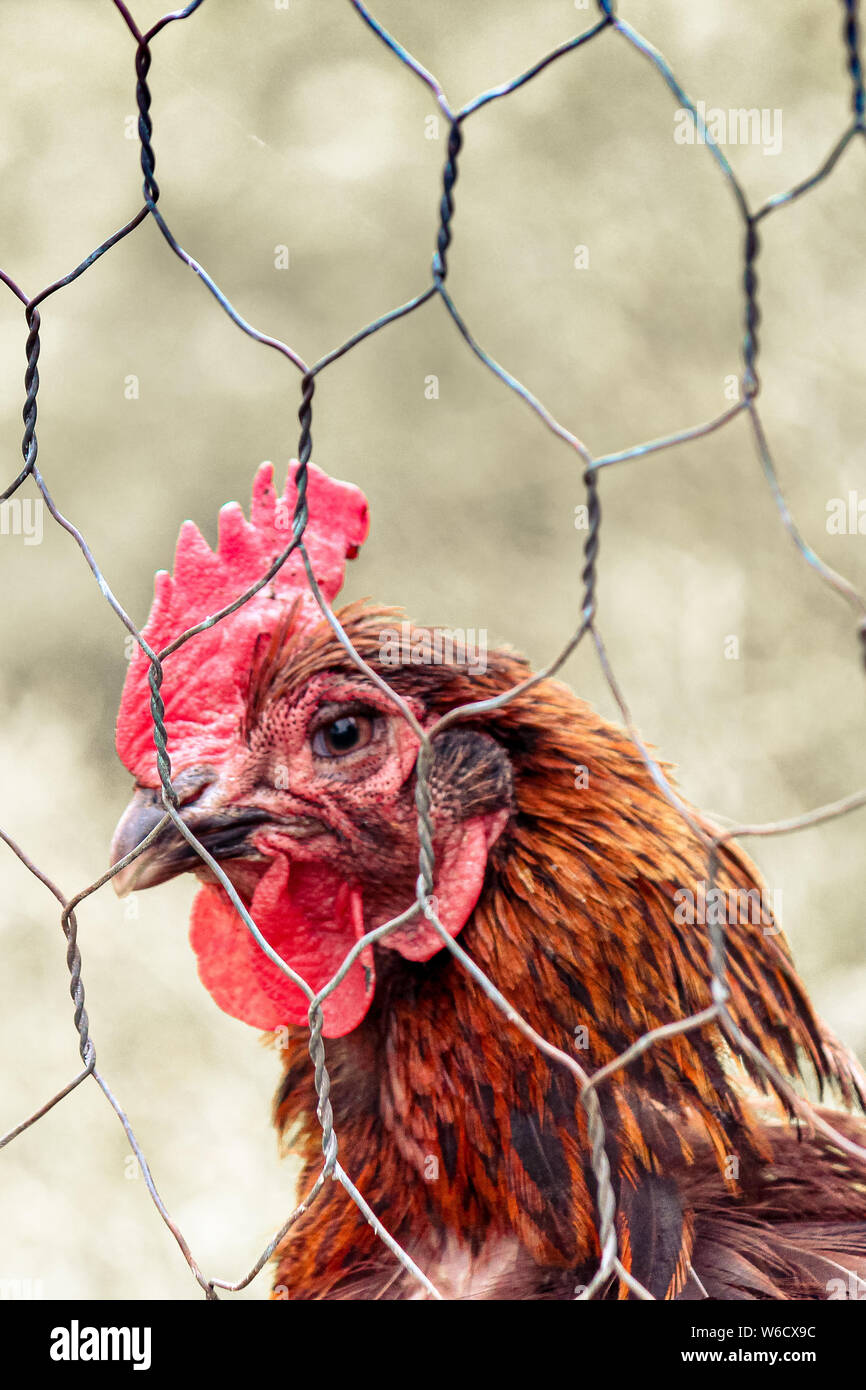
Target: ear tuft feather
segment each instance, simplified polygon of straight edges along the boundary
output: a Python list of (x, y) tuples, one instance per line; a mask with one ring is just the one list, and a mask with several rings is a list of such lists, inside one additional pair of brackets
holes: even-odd
[[(271, 582), (236, 612), (196, 636), (166, 659), (162, 690), (173, 770), (216, 760), (240, 729), (255, 640), (269, 635), (294, 603), (297, 609), (296, 627), (317, 623), (322, 615), (309, 589), (301, 555), (294, 551)], [(184, 522), (179, 535), (172, 574), (162, 571), (156, 575), (154, 600), (143, 636), (158, 651), (188, 629), (233, 601), (258, 580), (289, 543), (297, 494), (298, 461), (291, 461), (284, 493), (279, 499), (273, 485), (273, 464), (262, 463), (254, 480), (249, 522), (237, 502), (228, 503), (220, 511), (218, 547), (213, 552), (193, 522)], [(331, 603), (342, 585), (346, 559), (355, 557), (368, 532), (368, 508), (362, 493), (352, 485), (336, 481), (309, 464), (307, 497), (310, 518), (303, 538), (314, 573), (325, 597)], [(137, 648), (125, 682), (117, 723), (117, 749), (120, 757), (142, 786), (158, 786), (146, 656)]]

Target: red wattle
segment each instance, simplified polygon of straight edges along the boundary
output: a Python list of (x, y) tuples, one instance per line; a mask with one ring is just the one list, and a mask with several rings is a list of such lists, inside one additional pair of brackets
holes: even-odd
[[(499, 833), (508, 813), (498, 812), (488, 815), (478, 816), (462, 824), (439, 850), (435, 871), (435, 908), (439, 921), (452, 938), (456, 937), (466, 923), (480, 896), (485, 877), (489, 847)], [(426, 918), (416, 917), (412, 922), (383, 938), (383, 945), (396, 949), (408, 960), (427, 961), (445, 947), (441, 935)]]
[[(364, 930), (361, 894), (330, 870), (305, 863), (290, 864), (285, 855), (277, 854), (254, 892), (249, 912), (267, 942), (316, 992), (330, 980)], [(283, 1025), (307, 1025), (308, 999), (261, 950), (221, 887), (207, 885), (196, 896), (191, 919), (190, 940), (197, 957), (199, 977), (221, 1009), (249, 1025), (270, 1030)], [(342, 982), (323, 1002), (324, 1036), (333, 1038), (345, 1035), (361, 1023), (374, 994), (373, 952), (368, 946), (354, 963)]]

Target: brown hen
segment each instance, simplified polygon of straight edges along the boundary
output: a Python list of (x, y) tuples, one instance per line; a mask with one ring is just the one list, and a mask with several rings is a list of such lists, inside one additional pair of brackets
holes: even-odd
[[(435, 905), (440, 922), (536, 1031), (594, 1073), (651, 1029), (704, 1009), (711, 1002), (708, 923), (716, 910), (726, 923), (729, 1007), (736, 1024), (786, 1078), (855, 1110), (865, 1100), (860, 1072), (817, 1020), (753, 865), (733, 844), (721, 847), (714, 891), (707, 889), (707, 847), (658, 788), (634, 742), (557, 681), (545, 679), (497, 710), (468, 717), (434, 737), (431, 777)], [(322, 1168), (322, 1139), (307, 1028), (308, 999), (278, 966), (281, 958), (316, 991), (326, 985), (361, 935), (401, 914), (415, 898), (420, 856), (414, 779), (419, 737), (375, 680), (358, 668), (313, 600), (296, 550), (264, 589), (167, 659), (162, 693), (173, 779), (185, 824), (220, 864), (275, 956), (261, 951), (213, 874), (176, 830), (168, 831), (114, 879), (123, 892), (193, 869), (202, 881), (193, 911), (192, 938), (202, 980), (223, 1009), (275, 1035), (284, 1069), (274, 1113), (287, 1147), (303, 1156), (302, 1192)], [(447, 1298), (570, 1299), (589, 1283), (599, 1263), (598, 1214), (586, 1114), (575, 1077), (515, 1030), (420, 914), (364, 949), (322, 1008), (340, 1162), (386, 1227)], [(790, 1094), (777, 1091), (748, 1056), (735, 1056), (715, 1023), (656, 1042), (599, 1088), (616, 1201), (619, 1251), (624, 1268), (657, 1299), (771, 1299), (857, 1297), (866, 1293), (866, 1163), (790, 1114)], [(172, 576), (161, 576), (146, 636), (161, 648), (256, 581), (287, 544), (297, 466), (292, 467), (284, 498), (276, 499), (268, 466), (257, 477), (250, 524), (235, 507), (224, 508), (216, 554), (187, 523)], [(403, 700), (425, 730), (448, 710), (507, 691), (530, 675), (525, 661), (508, 650), (490, 653), (483, 670), (459, 646), (448, 652), (433, 629), (411, 627), (393, 610), (354, 604), (337, 615), (354, 648)], [(425, 1292), (386, 1248), (342, 1186), (330, 1180), (277, 1252), (275, 1296), (296, 1299), (417, 1298)], [(118, 749), (138, 784), (115, 839), (114, 863), (133, 849), (163, 815), (143, 655), (130, 670), (118, 723)], [(308, 554), (323, 594), (331, 600), (367, 529), (361, 494), (309, 468)], [(848, 1139), (866, 1145), (865, 1120), (837, 1110), (820, 1112)], [(633, 1297), (623, 1281), (611, 1279), (606, 1297)], [(398, 661), (389, 635), (400, 632)]]

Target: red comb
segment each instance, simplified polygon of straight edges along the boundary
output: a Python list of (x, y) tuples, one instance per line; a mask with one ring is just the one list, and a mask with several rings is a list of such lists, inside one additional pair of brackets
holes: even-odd
[[(298, 621), (302, 624), (321, 620), (322, 615), (310, 591), (301, 556), (296, 550), (268, 584), (233, 614), (193, 638), (165, 660), (162, 690), (170, 756), (174, 771), (213, 759), (238, 732), (256, 640), (271, 633), (291, 603), (298, 603)], [(220, 510), (218, 550), (212, 551), (194, 523), (185, 521), (179, 536), (172, 575), (162, 570), (156, 575), (154, 600), (143, 636), (157, 652), (189, 628), (232, 602), (264, 574), (271, 563), (289, 544), (297, 491), (295, 480), (299, 463), (291, 462), (283, 496), (278, 500), (273, 485), (273, 464), (263, 463), (255, 476), (249, 523), (238, 503), (230, 502)], [(331, 603), (342, 585), (346, 559), (355, 557), (368, 532), (368, 508), (364, 496), (355, 486), (334, 480), (309, 464), (307, 492), (309, 519), (303, 538), (315, 577), (326, 599)], [(120, 758), (142, 786), (159, 786), (150, 710), (149, 661), (137, 647), (124, 686), (117, 723), (117, 748)]]

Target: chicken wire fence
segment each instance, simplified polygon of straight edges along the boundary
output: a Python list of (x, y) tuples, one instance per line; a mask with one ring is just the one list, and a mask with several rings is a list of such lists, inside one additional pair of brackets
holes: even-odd
[[(261, 1272), (288, 1231), (331, 1179), (340, 1183), (397, 1259), (432, 1299), (443, 1296), (378, 1219), (338, 1160), (338, 1135), (330, 1101), (322, 1006), (366, 947), (423, 912), (445, 946), (517, 1031), (552, 1062), (572, 1072), (586, 1111), (597, 1202), (598, 1270), (577, 1298), (592, 1299), (616, 1276), (640, 1299), (653, 1297), (620, 1263), (615, 1223), (616, 1203), (597, 1088), (661, 1039), (713, 1024), (767, 1076), (796, 1114), (846, 1152), (866, 1160), (866, 1151), (835, 1130), (788, 1082), (737, 1025), (728, 1007), (725, 927), (721, 921), (708, 923), (710, 942), (707, 976), (710, 1004), (701, 1011), (647, 1032), (617, 1057), (592, 1073), (529, 1026), (439, 921), (434, 891), (434, 856), (430, 782), (434, 739), (460, 719), (500, 708), (556, 671), (586, 638), (593, 642), (602, 672), (626, 727), (659, 790), (686, 821), (707, 852), (707, 885), (714, 887), (720, 846), (740, 836), (782, 835), (831, 820), (866, 804), (866, 788), (789, 820), (731, 827), (713, 836), (697, 822), (641, 739), (607, 656), (595, 612), (601, 530), (600, 477), (602, 470), (675, 447), (723, 428), (741, 414), (748, 416), (760, 464), (780, 518), (806, 564), (854, 610), (859, 643), (866, 660), (866, 602), (848, 580), (825, 564), (801, 535), (782, 492), (758, 408), (759, 301), (757, 267), (763, 219), (803, 197), (829, 176), (855, 137), (866, 135), (859, 0), (841, 0), (844, 55), (851, 86), (851, 122), (813, 175), (754, 209), (699, 107), (687, 95), (664, 56), (617, 13), (611, 0), (596, 0), (597, 22), (547, 54), (516, 78), (483, 92), (455, 111), (438, 80), (357, 0), (347, 0), (365, 26), (432, 93), (449, 129), (430, 283), (412, 299), (373, 320), (311, 365), (290, 346), (247, 322), (199, 262), (178, 243), (160, 207), (149, 80), (153, 41), (172, 23), (190, 18), (205, 2), (198, 0), (165, 15), (143, 33), (123, 0), (108, 0), (127, 27), (134, 49), (143, 204), (131, 219), (65, 276), (30, 296), (0, 267), (0, 279), (24, 307), (27, 335), (22, 469), (0, 496), (4, 504), (32, 477), (53, 520), (73, 537), (109, 606), (149, 659), (150, 707), (165, 814), (145, 840), (98, 879), (68, 899), (3, 829), (0, 838), (59, 901), (82, 1069), (62, 1089), (0, 1139), (3, 1148), (92, 1077), (122, 1124), (156, 1208), (207, 1298), (244, 1288)], [(322, 1167), (313, 1186), (243, 1278), (233, 1281), (206, 1277), (163, 1201), (126, 1113), (99, 1070), (87, 1011), (75, 910), (173, 824), (217, 878), (261, 949), (276, 957), (222, 869), (179, 816), (161, 698), (163, 665), (182, 645), (231, 614), (267, 584), (295, 550), (303, 560), (311, 591), (337, 639), (356, 666), (388, 696), (419, 739), (416, 780), (419, 869), (416, 898), (403, 914), (359, 939), (332, 979), (317, 994), (282, 960), (279, 968), (309, 999), (309, 1042), (322, 1134)], [(506, 98), (553, 64), (594, 41), (629, 44), (645, 57), (690, 118), (736, 202), (743, 229), (742, 368), (738, 400), (716, 418), (599, 458), (475, 339), (446, 287), (460, 155), (469, 118), (484, 106)], [(368, 338), (438, 297), (470, 351), (575, 455), (582, 469), (588, 520), (582, 573), (583, 597), (578, 625), (561, 652), (545, 668), (498, 697), (453, 708), (425, 732), (402, 697), (358, 654), (316, 583), (304, 540), (308, 519), (307, 466), (311, 457), (314, 391), (319, 373)], [(297, 495), (289, 543), (253, 586), (159, 651), (153, 650), (113, 594), (82, 532), (58, 510), (38, 465), (37, 412), (42, 303), (71, 283), (151, 217), (171, 250), (195, 273), (240, 331), (286, 358), (300, 375)]]

